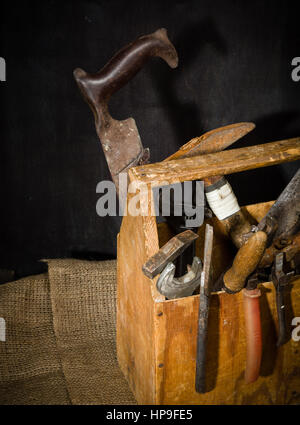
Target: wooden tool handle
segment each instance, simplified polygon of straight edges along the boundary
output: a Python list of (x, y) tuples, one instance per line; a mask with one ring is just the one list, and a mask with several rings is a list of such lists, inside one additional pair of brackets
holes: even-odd
[(166, 29), (162, 28), (149, 35), (143, 36), (126, 46), (116, 53), (110, 61), (98, 72), (94, 74), (90, 74), (79, 68), (74, 70), (74, 77), (85, 99), (90, 106), (94, 113), (97, 123), (103, 119), (109, 119), (107, 104), (111, 95), (117, 91), (136, 75), (150, 57), (158, 56), (165, 60), (171, 68), (176, 68), (178, 64), (178, 58), (176, 50), (168, 38)]
[(225, 289), (229, 292), (234, 293), (240, 291), (244, 286), (246, 278), (256, 269), (262, 257), (266, 247), (267, 240), (267, 236), (265, 232), (258, 231), (241, 247), (236, 255), (231, 268), (225, 273), (224, 277), (224, 281)]
[(245, 242), (244, 235), (248, 234), (251, 230), (251, 224), (247, 218), (242, 210), (239, 210), (238, 212), (231, 216), (221, 221), (222, 225), (237, 248), (240, 248)]
[(183, 158), (189, 158), (198, 155), (202, 155), (221, 151), (232, 145), (236, 141), (240, 139), (255, 128), (255, 124), (251, 122), (243, 122), (232, 124), (215, 129), (208, 132), (199, 137), (194, 138), (184, 145), (176, 152), (167, 158), (165, 161), (168, 161)]
[[(219, 220), (222, 226), (236, 246), (239, 248), (245, 243), (244, 235), (245, 235), (251, 232), (251, 224), (240, 207), (237, 199), (229, 183), (224, 176), (219, 178), (213, 182), (212, 179), (216, 179), (216, 176), (208, 179), (211, 183), (205, 187), (206, 198), (211, 209)], [(207, 179), (204, 179), (205, 183)]]

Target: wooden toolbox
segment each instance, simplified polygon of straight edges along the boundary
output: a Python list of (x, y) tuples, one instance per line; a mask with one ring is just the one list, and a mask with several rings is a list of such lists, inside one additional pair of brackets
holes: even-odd
[[(275, 290), (271, 282), (262, 283), (261, 311), (263, 338), (263, 354), (259, 380), (251, 384), (244, 383), (246, 351), (242, 298), (242, 293), (232, 295), (222, 292), (212, 294), (209, 316), (207, 358), (207, 393), (201, 395), (195, 391), (196, 348), (199, 295), (167, 301), (156, 289), (156, 279), (149, 279), (142, 273), (142, 265), (173, 235), (165, 223), (157, 225), (155, 216), (133, 216), (126, 214), (123, 219), (118, 239), (117, 345), (119, 364), (139, 404), (300, 404), (300, 342), (292, 339), (280, 348), (276, 347), (277, 324)], [(201, 180), (204, 176), (220, 175), (300, 159), (300, 149), (299, 138), (288, 143), (278, 142), (190, 158), (133, 168), (129, 172), (129, 180), (148, 184), (148, 207), (153, 201), (149, 184), (155, 182), (159, 185), (161, 181), (171, 183), (188, 180)], [(216, 218), (209, 219), (214, 228), (214, 246), (212, 259), (215, 278), (230, 264), (236, 251)], [(300, 316), (300, 279), (294, 278), (287, 310), (287, 320), (292, 332), (292, 319)], [(253, 219), (260, 221), (273, 203), (269, 202), (243, 207)], [(199, 230), (199, 236), (195, 253), (202, 259), (204, 229), (203, 225)], [(134, 195), (128, 194), (127, 204)]]

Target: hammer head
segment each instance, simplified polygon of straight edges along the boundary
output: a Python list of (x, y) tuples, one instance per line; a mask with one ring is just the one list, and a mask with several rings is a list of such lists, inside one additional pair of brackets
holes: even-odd
[(143, 265), (142, 269), (145, 275), (151, 279), (152, 279), (157, 275), (162, 272), (165, 266), (173, 261), (194, 241), (198, 238), (197, 234), (190, 230), (186, 230), (170, 239), (166, 244)]

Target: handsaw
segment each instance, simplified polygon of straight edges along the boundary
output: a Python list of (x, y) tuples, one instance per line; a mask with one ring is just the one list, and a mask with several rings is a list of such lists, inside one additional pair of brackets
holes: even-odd
[(91, 108), (94, 114), (95, 120), (96, 130), (101, 142), (108, 166), (113, 180), (118, 191), (118, 177), (119, 173), (127, 171), (130, 167), (144, 164), (149, 162), (150, 156), (149, 148), (144, 149), (139, 134), (134, 118), (119, 121), (112, 118), (108, 109), (108, 104), (110, 97), (136, 75), (150, 57), (157, 56), (165, 60), (171, 68), (176, 68), (178, 64), (178, 58), (176, 50), (168, 38), (166, 29), (162, 28), (153, 33), (140, 37), (117, 52), (107, 64), (98, 72), (94, 74), (88, 73), (79, 68), (74, 70), (74, 77), (84, 98)]

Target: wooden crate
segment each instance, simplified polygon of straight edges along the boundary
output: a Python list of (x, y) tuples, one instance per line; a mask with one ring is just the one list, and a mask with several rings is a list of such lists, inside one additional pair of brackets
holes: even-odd
[[(155, 216), (134, 216), (126, 215), (123, 219), (118, 239), (118, 282), (117, 305), (117, 348), (119, 364), (139, 404), (300, 404), (300, 343), (292, 340), (280, 348), (276, 348), (277, 322), (274, 286), (270, 282), (262, 285), (261, 310), (263, 334), (263, 353), (260, 378), (252, 384), (244, 384), (244, 375), (246, 356), (246, 347), (242, 300), (242, 293), (231, 295), (221, 292), (212, 294), (208, 332), (207, 379), (209, 392), (199, 395), (194, 388), (196, 357), (196, 339), (199, 295), (173, 300), (166, 300), (156, 289), (156, 279), (151, 280), (142, 273), (142, 265), (151, 256), (172, 236), (165, 224), (157, 226)], [(231, 243), (216, 219), (211, 219), (214, 229), (214, 242), (213, 259), (215, 277), (232, 261), (234, 251)], [(287, 311), (289, 325), (293, 317), (300, 317), (300, 279), (294, 281)], [(258, 221), (266, 214), (272, 202), (247, 206), (243, 209)], [(201, 179), (201, 172), (189, 174), (185, 168), (187, 160), (183, 159), (183, 172), (178, 174), (183, 179)], [(201, 259), (203, 247), (204, 226), (199, 229), (197, 252)], [(129, 172), (130, 179), (136, 178), (137, 173), (135, 168), (133, 173)], [(140, 175), (144, 175), (145, 167), (139, 167)], [(129, 202), (133, 195), (128, 195)], [(297, 154), (299, 158), (299, 144)], [(145, 179), (150, 178), (147, 173)]]

